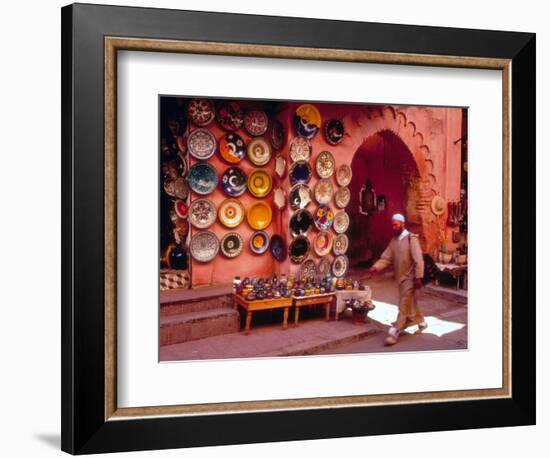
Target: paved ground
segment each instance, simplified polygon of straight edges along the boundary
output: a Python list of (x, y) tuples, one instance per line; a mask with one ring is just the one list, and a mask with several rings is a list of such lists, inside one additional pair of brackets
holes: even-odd
[(323, 314), (301, 313), (300, 325), (295, 329), (289, 319), (289, 329), (283, 330), (281, 324), (273, 325), (260, 324), (252, 328), (250, 335), (246, 336), (242, 332), (211, 337), (193, 341), (160, 347), (160, 361), (285, 356), (296, 355), (415, 351), (461, 349), (467, 348), (467, 310), (465, 293), (447, 288), (423, 288), (418, 293), (418, 299), (429, 326), (422, 335), (412, 335), (416, 328), (410, 328), (394, 347), (385, 347), (383, 343), (387, 329), (397, 314), (397, 292), (391, 277), (386, 275), (369, 279), (368, 284), (373, 288), (373, 297), (376, 309), (370, 313), (371, 324), (358, 324), (353, 322), (350, 317), (345, 317), (337, 322), (323, 320)]

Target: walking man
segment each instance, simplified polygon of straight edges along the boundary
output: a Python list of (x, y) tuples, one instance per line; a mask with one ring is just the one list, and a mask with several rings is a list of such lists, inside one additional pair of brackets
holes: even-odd
[(399, 293), (399, 310), (397, 319), (390, 328), (385, 341), (386, 345), (393, 345), (397, 343), (399, 336), (405, 328), (417, 324), (419, 333), (428, 327), (417, 303), (416, 292), (422, 285), (422, 280), (424, 273), (424, 262), (418, 236), (409, 232), (405, 227), (405, 217), (401, 214), (394, 214), (392, 218), (392, 228), (394, 236), (377, 262), (368, 271), (372, 274), (379, 272), (392, 265), (394, 270), (395, 278)]

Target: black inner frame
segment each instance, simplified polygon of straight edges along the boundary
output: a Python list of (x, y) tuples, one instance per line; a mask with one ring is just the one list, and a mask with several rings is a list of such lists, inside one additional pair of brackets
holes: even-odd
[[(535, 291), (535, 34), (526, 33), (247, 15), (79, 4), (62, 7), (62, 387), (62, 450), (75, 454), (260, 442), (522, 425), (535, 424), (535, 370), (536, 366)], [(512, 398), (339, 408), (104, 421), (104, 140), (104, 36), (188, 40), (443, 55), (512, 59), (512, 227), (518, 228), (512, 232)]]

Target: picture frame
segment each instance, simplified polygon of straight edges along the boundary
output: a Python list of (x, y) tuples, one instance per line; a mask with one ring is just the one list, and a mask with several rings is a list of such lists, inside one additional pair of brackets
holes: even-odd
[[(62, 405), (62, 450), (75, 454), (373, 435), (535, 424), (535, 256), (535, 151), (535, 34), (528, 33), (478, 30), (172, 10), (77, 4), (62, 7)], [(117, 408), (117, 263), (116, 124), (117, 52), (121, 50), (350, 62), (492, 69), (502, 71), (502, 127), (503, 137), (502, 208), (503, 258), (502, 388), (494, 389), (257, 401), (230, 403)]]

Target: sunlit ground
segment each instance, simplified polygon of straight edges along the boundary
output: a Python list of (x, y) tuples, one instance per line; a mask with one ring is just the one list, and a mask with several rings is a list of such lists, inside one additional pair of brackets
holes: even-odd
[[(464, 324), (455, 322), (442, 320), (432, 316), (426, 316), (425, 320), (428, 325), (427, 329), (422, 332), (425, 334), (432, 334), (440, 337), (444, 335), (461, 329), (465, 327)], [(369, 318), (389, 326), (396, 320), (398, 312), (398, 308), (396, 305), (378, 301), (373, 301), (376, 307), (373, 311), (369, 312)], [(405, 332), (412, 334), (418, 330), (418, 326), (415, 325), (405, 329)]]

